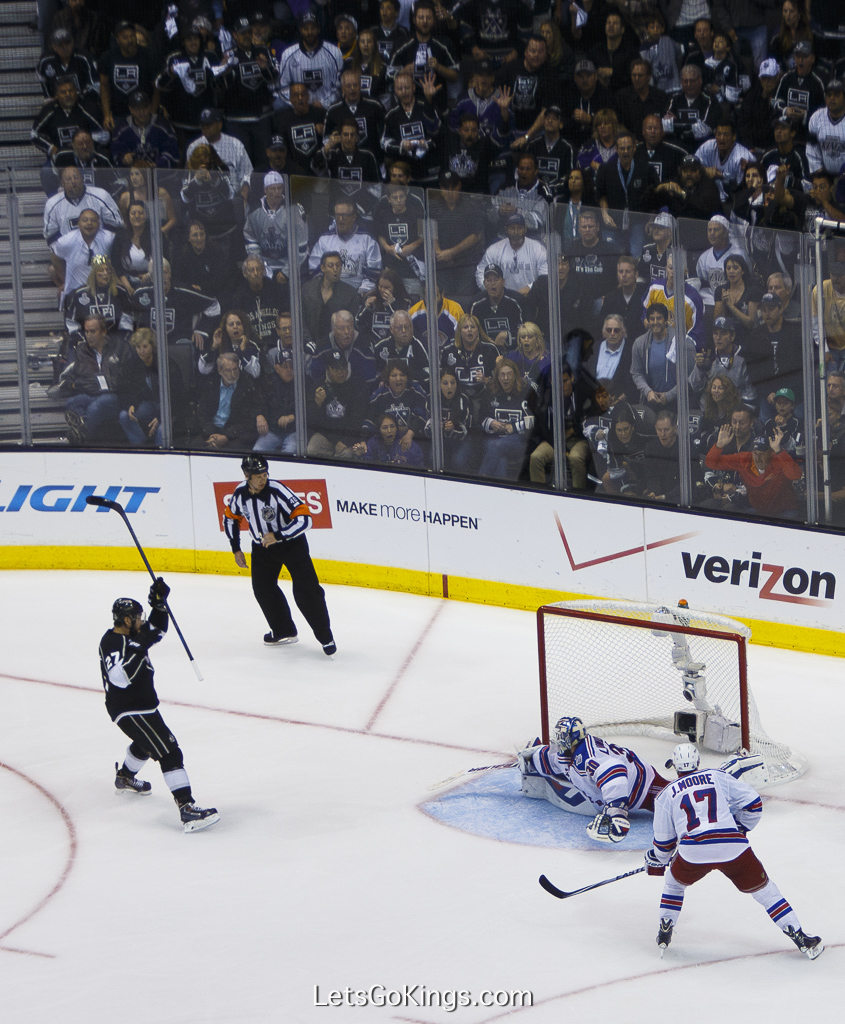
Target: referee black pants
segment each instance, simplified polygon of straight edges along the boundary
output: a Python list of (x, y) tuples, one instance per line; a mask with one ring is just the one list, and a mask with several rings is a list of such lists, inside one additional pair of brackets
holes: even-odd
[(268, 547), (253, 543), (252, 549), (251, 576), (253, 592), (271, 631), (277, 637), (295, 636), (297, 632), (288, 603), (278, 584), (281, 568), (286, 567), (291, 577), (294, 600), (320, 643), (325, 645), (332, 637), (329, 616), (324, 594), (310, 556), (307, 540), (303, 535), (290, 541), (278, 542)]

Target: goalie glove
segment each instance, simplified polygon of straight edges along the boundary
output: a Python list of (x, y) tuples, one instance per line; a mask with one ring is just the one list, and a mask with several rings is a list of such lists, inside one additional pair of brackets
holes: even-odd
[(666, 865), (660, 861), (653, 849), (649, 849), (645, 853), (644, 860), (648, 876), (663, 876), (665, 871)]
[(148, 600), (151, 607), (156, 610), (166, 610), (166, 600), (170, 592), (170, 588), (163, 579), (162, 577), (157, 577), (150, 589)]
[(630, 823), (628, 819), (627, 812), (616, 808), (608, 808), (598, 813), (586, 829), (588, 836), (595, 841), (603, 843), (618, 843), (624, 840), (630, 830)]

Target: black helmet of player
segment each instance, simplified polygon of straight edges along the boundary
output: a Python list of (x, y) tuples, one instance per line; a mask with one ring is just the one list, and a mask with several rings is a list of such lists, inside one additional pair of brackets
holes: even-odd
[(554, 728), (553, 741), (559, 756), (570, 756), (579, 743), (586, 737), (587, 731), (581, 719), (577, 717), (564, 717), (559, 719)]
[(118, 599), (113, 603), (112, 610), (113, 618), (115, 626), (125, 626), (125, 618), (128, 617), (132, 620), (133, 626), (137, 617), (144, 618), (144, 611), (142, 605), (137, 601), (133, 599), (124, 597)]
[(260, 455), (254, 454), (249, 454), (243, 458), (241, 466), (244, 473), (247, 476), (266, 473), (268, 472), (268, 464), (267, 459)]

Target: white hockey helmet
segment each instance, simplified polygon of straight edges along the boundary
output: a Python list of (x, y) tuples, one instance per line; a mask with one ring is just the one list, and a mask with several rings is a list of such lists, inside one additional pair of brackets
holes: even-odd
[(587, 735), (587, 731), (581, 719), (577, 717), (562, 717), (557, 722), (553, 731), (553, 743), (560, 756), (569, 756), (574, 749)]
[(696, 771), (700, 765), (700, 755), (698, 749), (691, 743), (683, 743), (676, 746), (673, 750), (671, 759), (666, 761), (666, 768), (673, 767), (680, 774), (684, 774)]

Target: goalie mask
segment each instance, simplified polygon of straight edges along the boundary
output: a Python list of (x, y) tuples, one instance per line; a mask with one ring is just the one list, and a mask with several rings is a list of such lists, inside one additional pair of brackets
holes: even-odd
[(587, 731), (581, 719), (576, 717), (564, 717), (559, 719), (554, 728), (553, 743), (559, 756), (570, 756), (579, 743), (586, 737)]
[(676, 746), (673, 750), (671, 759), (666, 761), (666, 767), (674, 767), (678, 774), (684, 774), (696, 771), (700, 765), (700, 755), (698, 750), (692, 743), (684, 743)]

